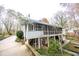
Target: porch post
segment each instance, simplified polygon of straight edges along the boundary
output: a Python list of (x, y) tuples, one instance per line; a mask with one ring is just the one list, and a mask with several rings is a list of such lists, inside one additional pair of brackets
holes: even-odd
[(35, 49), (36, 47), (36, 38), (35, 40)]
[(55, 37), (54, 35), (54, 40), (56, 40)]
[(34, 23), (33, 25), (33, 32), (35, 30)]
[(43, 46), (42, 42), (42, 38), (39, 40), (41, 40), (40, 45)]
[(47, 42), (49, 48), (49, 37), (47, 37)]
[(29, 44), (29, 40), (27, 39), (26, 43)]
[(28, 33), (28, 25), (27, 23), (27, 28), (25, 25), (25, 40), (28, 45), (29, 41), (26, 37)]
[(29, 27), (28, 29), (28, 23), (27, 26), (27, 33), (28, 31)]
[(24, 35), (24, 41), (26, 41), (26, 25), (25, 23)]
[(40, 50), (40, 38), (38, 38), (38, 47)]

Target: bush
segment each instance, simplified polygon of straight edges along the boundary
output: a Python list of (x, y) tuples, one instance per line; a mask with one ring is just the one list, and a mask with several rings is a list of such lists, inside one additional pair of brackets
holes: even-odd
[(17, 31), (16, 36), (21, 39), (23, 39), (23, 31)]
[(41, 55), (54, 56), (61, 56), (62, 54), (61, 50), (60, 49), (59, 41), (52, 39), (49, 40), (50, 43), (48, 49), (47, 49), (43, 47), (41, 49), (37, 49), (37, 50)]
[(50, 56), (55, 55), (61, 55), (61, 52), (59, 48), (60, 48), (59, 42), (56, 40), (50, 40), (50, 45), (48, 49), (48, 53)]

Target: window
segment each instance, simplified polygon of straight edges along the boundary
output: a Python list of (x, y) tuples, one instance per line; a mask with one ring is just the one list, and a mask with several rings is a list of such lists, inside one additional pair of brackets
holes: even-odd
[(29, 31), (33, 31), (33, 25), (31, 24), (29, 24)]

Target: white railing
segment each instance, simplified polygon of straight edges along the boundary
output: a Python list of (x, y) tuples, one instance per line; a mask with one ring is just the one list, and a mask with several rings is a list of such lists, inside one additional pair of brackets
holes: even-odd
[[(61, 31), (55, 31), (57, 32), (53, 31), (48, 31), (50, 32), (46, 31), (30, 31), (26, 32), (26, 38), (29, 39), (38, 38), (48, 35), (52, 35), (57, 34), (55, 35), (60, 34), (61, 34)], [(25, 37), (25, 32), (24, 35)]]
[[(43, 36), (43, 31), (30, 31), (26, 32), (26, 38), (29, 39), (38, 38), (42, 36)], [(25, 37), (25, 34), (24, 35)]]
[(63, 32), (61, 31), (44, 31), (44, 35), (48, 35), (57, 34), (61, 34)]

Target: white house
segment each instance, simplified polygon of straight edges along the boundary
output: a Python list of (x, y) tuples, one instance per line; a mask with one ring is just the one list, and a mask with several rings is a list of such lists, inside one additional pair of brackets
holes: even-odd
[(60, 40), (61, 38), (62, 40), (62, 28), (61, 27), (57, 27), (50, 24), (43, 23), (39, 21), (37, 21), (30, 19), (32, 20), (26, 20), (26, 23), (22, 25), (22, 29), (24, 33), (24, 37), (26, 41), (26, 43), (28, 43), (35, 46), (36, 47), (40, 48), (41, 46), (45, 45), (49, 46), (49, 38), (52, 37), (58, 36)]

